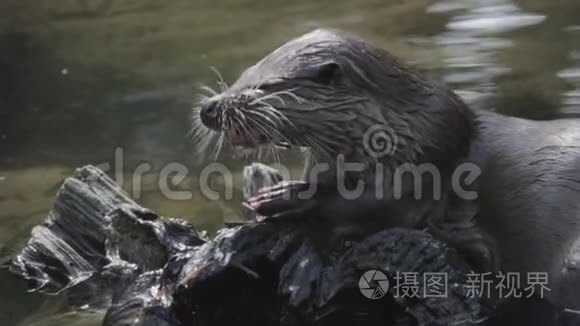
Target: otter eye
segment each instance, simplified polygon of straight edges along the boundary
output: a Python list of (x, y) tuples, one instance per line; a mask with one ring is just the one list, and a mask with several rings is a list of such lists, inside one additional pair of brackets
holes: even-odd
[(326, 63), (318, 67), (318, 68), (314, 77), (315, 81), (322, 84), (330, 84), (338, 79), (341, 74), (342, 70), (338, 63), (333, 62), (329, 62), (331, 63)]

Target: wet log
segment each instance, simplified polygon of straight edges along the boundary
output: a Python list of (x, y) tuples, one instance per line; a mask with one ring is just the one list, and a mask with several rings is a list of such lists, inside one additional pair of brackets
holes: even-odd
[[(10, 270), (28, 281), (31, 290), (65, 296), (73, 307), (107, 309), (102, 325), (296, 325), (466, 325), (479, 324), (490, 316), (490, 310), (468, 294), (461, 262), (452, 249), (422, 231), (398, 229), (383, 230), (357, 241), (329, 240), (319, 230), (324, 228), (315, 221), (249, 222), (225, 226), (211, 241), (184, 220), (162, 217), (138, 205), (117, 185), (101, 171), (87, 165), (65, 181), (45, 222), (35, 227), (27, 244), (10, 263)], [(417, 295), (404, 295), (399, 282), (400, 272), (412, 273), (420, 281), (429, 275), (444, 275), (445, 296), (428, 295), (430, 290), (424, 281), (414, 285)], [(262, 186), (280, 181), (276, 172), (261, 165), (254, 164), (246, 168), (245, 196), (250, 196)]]

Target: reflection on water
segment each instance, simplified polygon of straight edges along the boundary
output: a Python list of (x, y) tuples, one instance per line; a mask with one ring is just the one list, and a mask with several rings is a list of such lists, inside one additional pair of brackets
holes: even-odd
[(500, 61), (497, 56), (502, 50), (514, 46), (514, 42), (508, 38), (502, 37), (504, 33), (528, 26), (538, 24), (545, 20), (545, 16), (527, 13), (517, 6), (510, 0), (462, 0), (451, 1), (447, 0), (435, 3), (427, 8), (427, 13), (450, 16), (449, 20), (446, 25), (446, 31), (431, 38), (436, 47), (444, 50), (443, 66), (443, 81), (457, 89), (463, 91), (466, 96), (477, 97), (479, 101), (492, 97), (496, 91), (496, 79), (511, 72), (510, 67)]
[[(345, 28), (356, 32), (420, 67), (428, 74), (447, 83), (478, 107), (531, 118), (548, 118), (566, 115), (578, 115), (580, 108), (580, 29), (577, 14), (580, 10), (580, 2), (573, 0), (416, 0), (394, 1), (364, 0), (357, 1), (337, 0), (279, 2), (262, 0), (176, 0), (171, 2), (124, 0), (113, 1), (107, 10), (88, 10), (80, 4), (92, 1), (64, 0), (2, 0), (0, 6), (0, 263), (8, 258), (26, 238), (32, 226), (43, 219), (62, 180), (80, 165), (107, 163), (114, 165), (115, 148), (123, 149), (124, 180), (131, 180), (133, 170), (145, 161), (151, 166), (138, 188), (127, 182), (124, 187), (132, 193), (139, 193), (139, 202), (166, 215), (188, 217), (199, 227), (212, 230), (228, 219), (236, 217), (241, 192), (235, 193), (233, 201), (208, 201), (198, 190), (200, 166), (187, 136), (192, 103), (198, 83), (213, 84), (216, 78), (209, 66), (217, 67), (229, 83), (242, 70), (288, 39), (320, 26)], [(71, 312), (64, 302), (24, 292), (24, 284), (0, 269), (0, 325), (98, 325), (98, 317)], [(160, 168), (171, 162), (178, 162), (189, 168), (188, 176), (175, 188), (193, 190), (192, 198), (185, 201), (168, 200), (160, 194), (158, 180)], [(244, 161), (221, 157), (220, 161), (238, 172)], [(217, 188), (224, 182), (213, 180)]]
[[(580, 45), (571, 51), (569, 55), (569, 58), (571, 62), (571, 67), (565, 69), (558, 72), (558, 76), (569, 83), (574, 88), (562, 94), (562, 113), (571, 116), (580, 116)], [(580, 26), (571, 26), (563, 30), (566, 32), (572, 34), (576, 38), (580, 38)]]
[(473, 8), (470, 8), (468, 13), (454, 17), (447, 25), (450, 30), (463, 31), (475, 35), (495, 34), (510, 31), (515, 29), (540, 23), (545, 19), (545, 16), (528, 14), (523, 11), (509, 0), (498, 0), (494, 1), (486, 0), (472, 1)]

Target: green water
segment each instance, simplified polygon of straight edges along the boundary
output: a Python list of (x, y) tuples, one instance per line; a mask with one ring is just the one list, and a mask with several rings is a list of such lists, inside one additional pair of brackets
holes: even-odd
[[(443, 80), (480, 106), (510, 114), (539, 119), (579, 115), (580, 106), (580, 3), (576, 0), (462, 0), (450, 1), (406, 0), (313, 1), (187, 0), (160, 1), (146, 0), (44, 0), (2, 0), (0, 4), (0, 261), (4, 262), (21, 247), (33, 226), (44, 219), (60, 184), (75, 168), (85, 164), (115, 165), (115, 151), (122, 150), (123, 186), (138, 198), (140, 203), (168, 216), (191, 217), (193, 223), (203, 229), (214, 230), (226, 220), (235, 219), (241, 194), (236, 190), (231, 200), (210, 201), (199, 192), (199, 174), (202, 168), (195, 154), (195, 145), (188, 137), (191, 109), (200, 83), (216, 86), (217, 77), (209, 67), (216, 67), (227, 82), (232, 82), (241, 71), (287, 40), (318, 27), (336, 27), (351, 30), (380, 45), (415, 65), (433, 78)], [(26, 293), (24, 283), (0, 269), (0, 325), (97, 325), (101, 315), (73, 312), (57, 298)], [(191, 192), (191, 198), (171, 201), (159, 191), (158, 172), (170, 162), (188, 167), (187, 178), (173, 188)], [(152, 165), (137, 187), (131, 182), (135, 169), (145, 163)], [(237, 173), (245, 161), (222, 156), (218, 160)], [(218, 190), (221, 186), (220, 180), (213, 180)], [(119, 180), (120, 174), (110, 173)]]

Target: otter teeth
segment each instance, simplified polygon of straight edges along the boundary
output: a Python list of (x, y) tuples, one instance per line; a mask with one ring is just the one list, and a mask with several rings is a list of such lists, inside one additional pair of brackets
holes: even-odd
[(291, 145), (287, 142), (279, 142), (275, 144), (275, 146), (285, 149), (287, 149), (291, 148)]

